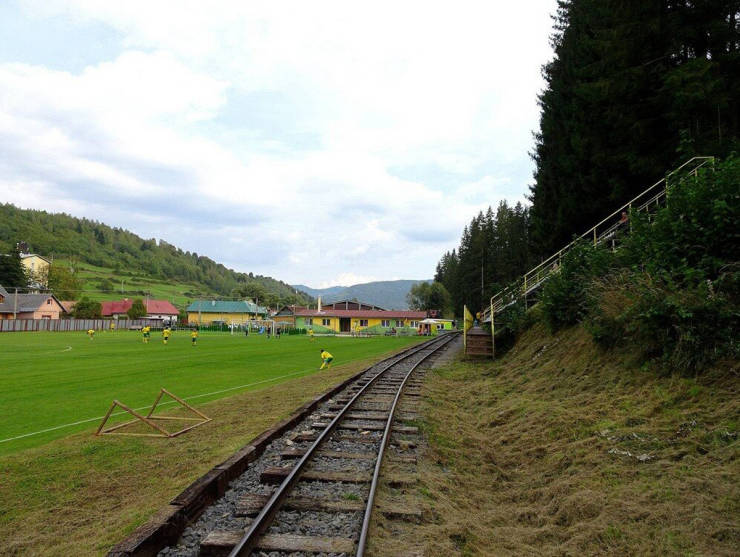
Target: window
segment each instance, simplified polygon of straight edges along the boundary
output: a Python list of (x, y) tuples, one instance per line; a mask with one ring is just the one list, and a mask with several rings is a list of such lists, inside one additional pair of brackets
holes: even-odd
[(51, 305), (52, 300), (51, 299), (47, 299), (46, 303), (48, 304), (46, 305)]
[(389, 327), (390, 327), (390, 320), (382, 320), (381, 325), (386, 328)]
[(323, 318), (325, 319), (322, 319), (322, 325), (328, 327), (332, 326), (331, 325), (331, 319), (327, 318)]
[(366, 319), (360, 319), (359, 322), (359, 326), (362, 327), (367, 327), (368, 325), (368, 320)]
[(418, 322), (416, 321), (411, 321), (410, 324), (411, 327), (418, 327)]
[(396, 320), (395, 325), (397, 327), (403, 327), (403, 320)]
[(313, 319), (311, 318), (306, 318), (306, 320), (305, 321), (307, 325), (313, 325)]

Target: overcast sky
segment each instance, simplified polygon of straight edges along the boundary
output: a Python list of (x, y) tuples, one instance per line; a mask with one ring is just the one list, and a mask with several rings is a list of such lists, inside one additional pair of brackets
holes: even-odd
[(540, 66), (553, 56), (549, 44), (555, 0), (338, 2), (306, 1), (4, 0), (0, 3), (0, 200), (21, 206), (91, 218), (203, 254), (235, 269), (317, 287), (380, 280), (431, 277), (442, 252), (457, 246), (463, 226), (480, 210), (503, 199), (522, 201), (532, 180), (532, 133), (538, 126), (537, 94), (544, 87)]

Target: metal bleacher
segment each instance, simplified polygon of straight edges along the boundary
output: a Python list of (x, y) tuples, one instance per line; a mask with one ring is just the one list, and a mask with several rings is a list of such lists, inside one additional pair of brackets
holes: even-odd
[(622, 234), (628, 230), (629, 221), (621, 218), (622, 212), (644, 212), (651, 213), (664, 204), (668, 190), (673, 186), (690, 176), (696, 177), (699, 170), (704, 167), (714, 167), (714, 157), (695, 157), (689, 160), (622, 206), (563, 248), (544, 260), (538, 265), (526, 273), (511, 285), (492, 296), (489, 305), (481, 310), (481, 322), (491, 323), (492, 318), (521, 299), (534, 295), (560, 268), (563, 256), (578, 242), (582, 240), (592, 241), (594, 245), (610, 242), (614, 244)]

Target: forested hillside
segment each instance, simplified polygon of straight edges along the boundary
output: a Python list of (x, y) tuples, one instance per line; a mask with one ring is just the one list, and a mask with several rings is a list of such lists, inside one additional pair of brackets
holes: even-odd
[(296, 297), (295, 291), (290, 285), (269, 277), (233, 271), (205, 256), (185, 251), (162, 240), (144, 239), (131, 232), (86, 219), (81, 219), (65, 214), (54, 214), (43, 211), (20, 209), (10, 204), (0, 204), (0, 253), (7, 253), (19, 242), (25, 242), (30, 250), (41, 255), (80, 261), (100, 267), (110, 268), (117, 274), (126, 271), (144, 273), (154, 278), (201, 284), (214, 293), (226, 296), (238, 295), (245, 287), (258, 285), (277, 302), (292, 303), (305, 303), (310, 298), (300, 291)]

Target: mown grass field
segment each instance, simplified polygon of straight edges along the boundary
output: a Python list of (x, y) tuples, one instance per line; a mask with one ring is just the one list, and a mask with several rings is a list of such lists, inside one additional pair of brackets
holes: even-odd
[(212, 400), (317, 372), (320, 365), (319, 347), (326, 348), (336, 357), (336, 364), (360, 361), (407, 345), (417, 339), (388, 337), (364, 339), (326, 337), (311, 342), (304, 336), (284, 336), (279, 340), (253, 334), (249, 336), (202, 332), (196, 346), (191, 346), (189, 331), (175, 331), (168, 344), (164, 346), (158, 333), (154, 333), (149, 344), (144, 344), (140, 333), (125, 331), (97, 333), (92, 341), (83, 333), (11, 333), (0, 335), (0, 408), (4, 417), (0, 422), (0, 455), (39, 445), (78, 431), (94, 430), (114, 398), (135, 409), (150, 406), (161, 386), (196, 406)]
[[(261, 384), (221, 394), (190, 401), (214, 420), (174, 439), (119, 436), (93, 436), (98, 420), (54, 432), (57, 439), (34, 436), (21, 443), (6, 444), (0, 457), (0, 555), (72, 556), (105, 555), (112, 546), (160, 510), (192, 482), (301, 405), (337, 383), (417, 339), (378, 338), (374, 339), (331, 338), (310, 343), (306, 337), (274, 339), (234, 337), (224, 334), (203, 334), (196, 349), (191, 347), (185, 333), (177, 334), (167, 347), (156, 341), (145, 347), (135, 333), (103, 334), (91, 342), (82, 334), (26, 334), (0, 335), (0, 374), (2, 382), (0, 405), (4, 417), (11, 416), (13, 431), (62, 421), (61, 417), (101, 415), (114, 396), (132, 405), (149, 405), (161, 385), (183, 396), (264, 380)], [(330, 370), (319, 372), (318, 348), (324, 346), (337, 357)], [(6, 412), (9, 403), (23, 412), (23, 423), (14, 412)], [(273, 382), (268, 380), (291, 373), (297, 374)], [(9, 422), (2, 421), (4, 431), (9, 430)], [(166, 413), (178, 413), (171, 405)]]

